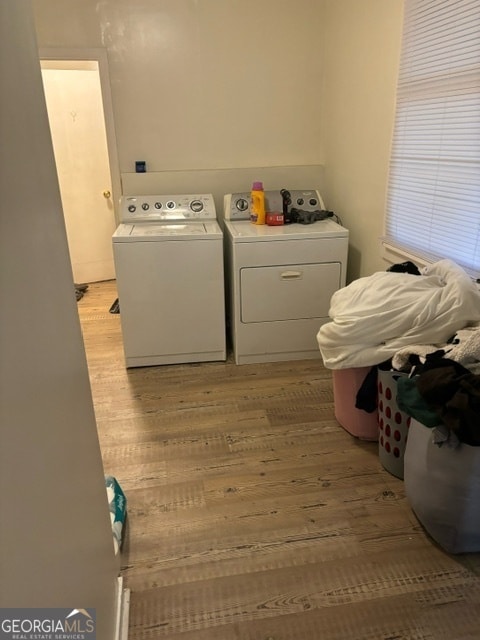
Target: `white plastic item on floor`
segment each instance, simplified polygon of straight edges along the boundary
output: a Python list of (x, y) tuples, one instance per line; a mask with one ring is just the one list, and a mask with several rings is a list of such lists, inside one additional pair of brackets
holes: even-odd
[(480, 552), (480, 448), (461, 443), (455, 449), (444, 443), (440, 446), (433, 442), (433, 430), (412, 419), (404, 459), (404, 479), (407, 498), (416, 516), (425, 529), (435, 541), (449, 553)]
[(377, 411), (370, 413), (355, 407), (357, 393), (365, 379), (366, 375), (370, 372), (371, 367), (363, 367), (361, 368), (338, 369), (332, 371), (334, 399), (335, 407), (335, 416), (340, 425), (348, 432), (352, 435), (360, 439), (374, 441), (378, 441), (378, 428)]

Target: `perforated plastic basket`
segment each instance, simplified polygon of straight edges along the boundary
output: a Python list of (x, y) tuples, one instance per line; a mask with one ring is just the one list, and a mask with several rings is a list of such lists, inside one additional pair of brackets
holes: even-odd
[(379, 459), (385, 469), (398, 478), (403, 479), (404, 475), (404, 455), (411, 418), (399, 409), (396, 400), (398, 378), (407, 374), (394, 371), (384, 371), (379, 369), (377, 381), (378, 385), (378, 415), (379, 437)]

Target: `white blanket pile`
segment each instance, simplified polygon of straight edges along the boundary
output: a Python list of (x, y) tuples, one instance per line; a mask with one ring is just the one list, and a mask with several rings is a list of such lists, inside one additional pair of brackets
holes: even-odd
[(477, 287), (463, 269), (450, 260), (442, 260), (424, 269), (421, 276), (406, 273), (380, 272), (357, 280), (333, 294), (329, 313), (331, 320), (320, 328), (317, 338), (321, 354), (326, 367), (332, 369), (372, 366), (393, 357), (397, 351), (411, 345), (444, 345), (458, 330), (480, 322), (480, 294)]

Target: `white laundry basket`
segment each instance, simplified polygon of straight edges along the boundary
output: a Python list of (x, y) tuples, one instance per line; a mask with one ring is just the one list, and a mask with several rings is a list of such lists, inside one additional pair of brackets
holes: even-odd
[(448, 447), (445, 443), (440, 446), (433, 442), (433, 430), (412, 418), (404, 460), (404, 476), (406, 496), (416, 516), (425, 529), (437, 543), (450, 553), (480, 552), (480, 446), (471, 446), (461, 442), (457, 448)]

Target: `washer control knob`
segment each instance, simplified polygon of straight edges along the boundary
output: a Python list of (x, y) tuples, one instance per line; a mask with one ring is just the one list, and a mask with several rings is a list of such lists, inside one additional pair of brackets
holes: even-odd
[(298, 198), (297, 200), (297, 204), (300, 206), (302, 206), (304, 203), (304, 199), (302, 198)]
[(149, 209), (149, 204), (147, 203), (142, 203), (142, 208), (145, 212), (146, 211)]
[(134, 213), (136, 210), (136, 206), (132, 204), (131, 203), (128, 207), (128, 211), (131, 213)]
[(199, 213), (203, 210), (204, 206), (203, 202), (201, 200), (195, 199), (197, 200), (193, 200), (190, 204), (190, 208), (193, 212), (198, 213)]
[(157, 201), (154, 205), (155, 209), (157, 209), (157, 210), (162, 208), (162, 203)]
[(242, 198), (239, 198), (235, 203), (237, 210), (242, 211), (242, 212), (247, 210), (249, 206), (249, 205), (246, 199)]
[(175, 208), (175, 202), (173, 201), (169, 201), (166, 203), (166, 207), (171, 210)]
[(318, 204), (316, 199), (315, 198), (311, 198), (309, 201), (309, 204), (312, 206), (316, 206)]

